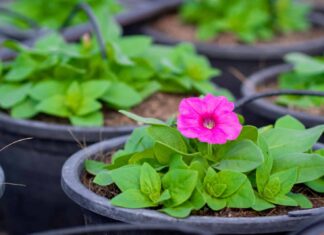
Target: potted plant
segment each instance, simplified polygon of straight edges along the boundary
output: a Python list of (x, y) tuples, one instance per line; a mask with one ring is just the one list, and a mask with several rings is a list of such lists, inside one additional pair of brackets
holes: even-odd
[[(289, 64), (279, 65), (262, 70), (252, 75), (242, 86), (242, 94), (247, 97), (253, 94), (264, 91), (289, 89), (292, 90), (301, 90), (299, 89), (318, 91), (324, 91), (324, 82), (321, 76), (324, 73), (320, 70), (323, 66), (322, 57), (311, 57), (304, 54), (296, 53), (291, 53), (284, 57)], [(324, 120), (323, 110), (324, 106), (324, 97), (296, 96), (281, 96), (277, 98), (261, 99), (247, 105), (248, 112), (258, 115), (270, 122), (285, 114), (289, 114), (299, 119), (304, 124), (307, 126), (313, 126), (323, 124)]]
[(213, 63), (223, 71), (223, 79), (215, 80), (216, 83), (233, 91), (236, 96), (240, 96), (240, 84), (247, 76), (263, 67), (280, 63), (285, 54), (291, 52), (304, 52), (310, 54), (320, 54), (323, 50), (324, 41), (322, 25), (322, 19), (310, 12), (310, 7), (291, 0), (265, 0), (256, 2), (238, 0), (229, 2), (225, 0), (215, 1), (207, 1), (187, 0), (177, 9), (166, 11), (158, 15), (143, 28), (143, 32), (153, 36), (156, 42), (172, 44), (182, 41), (189, 41), (194, 43), (199, 52), (209, 57)]
[[(161, 10), (170, 8), (179, 3), (179, 0), (169, 0), (157, 2), (153, 2), (145, 0), (139, 1), (129, 1), (103, 0), (93, 1), (85, 0), (81, 1), (77, 0), (69, 1), (54, 1), (49, 4), (46, 0), (36, 0), (31, 2), (27, 0), (15, 0), (3, 4), (0, 11), (4, 16), (1, 17), (2, 20), (1, 33), (10, 38), (22, 40), (31, 39), (41, 35), (50, 29), (60, 29), (64, 27), (63, 31), (68, 39), (72, 40), (76, 40), (82, 36), (83, 34), (91, 32), (91, 25), (87, 24), (87, 18), (83, 15), (71, 16), (75, 14), (76, 6), (81, 3), (84, 4), (88, 4), (93, 10), (94, 15), (99, 16), (103, 15), (105, 16), (118, 14), (116, 16), (117, 21), (123, 26), (129, 26), (140, 22), (141, 20), (157, 13)], [(75, 18), (73, 21), (73, 26), (68, 26), (65, 21), (70, 17)], [(64, 5), (64, 9), (62, 9), (62, 5)]]
[[(67, 217), (65, 222), (79, 217), (71, 216), (64, 210), (70, 202), (66, 199), (60, 188), (60, 171), (63, 163), (69, 155), (84, 146), (105, 139), (131, 133), (136, 123), (116, 112), (119, 108), (128, 109), (143, 115), (147, 114), (166, 119), (173, 115), (181, 98), (193, 94), (204, 94), (208, 92), (222, 92), (208, 80), (218, 74), (218, 70), (211, 67), (207, 59), (196, 54), (192, 46), (185, 44), (175, 47), (153, 46), (149, 37), (141, 36), (122, 37), (120, 29), (111, 19), (109, 25), (106, 21), (100, 21), (104, 25), (102, 35), (98, 34), (95, 39), (85, 35), (80, 43), (66, 43), (60, 35), (53, 33), (40, 38), (31, 49), (12, 41), (6, 41), (3, 45), (17, 51), (18, 55), (14, 60), (1, 63), (2, 67), (0, 87), (0, 106), (2, 110), (0, 114), (0, 144), (4, 145), (16, 139), (32, 136), (33, 140), (8, 150), (5, 156), (0, 152), (0, 162), (8, 171), (7, 177), (10, 181), (29, 185), (23, 190), (9, 198), (12, 202), (7, 204), (13, 216), (31, 213), (29, 207), (33, 205), (33, 211), (42, 210), (34, 216), (40, 217), (36, 226), (40, 226), (42, 218), (47, 223), (52, 220), (51, 216)], [(31, 222), (24, 218), (19, 227), (13, 225), (13, 229), (21, 229), (23, 233), (34, 231), (25, 224)], [(19, 203), (21, 193), (26, 201), (23, 208)], [(94, 39), (99, 40), (99, 47)], [(46, 219), (47, 211), (50, 216)], [(17, 222), (19, 218), (11, 220)], [(50, 206), (45, 210), (45, 205)]]
[(311, 219), (313, 215), (323, 213), (323, 185), (324, 167), (323, 149), (314, 151), (312, 147), (324, 131), (324, 125), (307, 129), (297, 120), (290, 116), (285, 116), (277, 120), (275, 124), (258, 129), (254, 126), (242, 125), (239, 117), (233, 110), (235, 105), (224, 97), (217, 97), (209, 94), (199, 98), (186, 98), (181, 101), (177, 121), (173, 120), (166, 122), (157, 119), (145, 118), (123, 111), (123, 113), (148, 126), (137, 128), (131, 136), (122, 137), (99, 143), (76, 153), (64, 164), (62, 172), (62, 187), (66, 194), (78, 204), (96, 215), (132, 224), (145, 224), (179, 225), (197, 228), (209, 232), (227, 234), (269, 233), (291, 231), (300, 223)]

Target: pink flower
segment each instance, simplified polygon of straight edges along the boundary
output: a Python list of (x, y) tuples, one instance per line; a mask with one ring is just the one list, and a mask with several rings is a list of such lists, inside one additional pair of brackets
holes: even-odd
[(228, 101), (226, 97), (220, 96), (217, 97), (209, 94), (202, 98), (195, 97), (183, 99), (180, 104), (179, 109), (179, 113), (177, 123), (178, 130), (185, 136), (188, 138), (198, 138), (202, 142), (206, 142), (212, 144), (225, 144), (229, 140), (235, 140), (239, 135), (242, 129), (242, 125), (240, 124), (236, 113), (233, 112), (234, 104)]

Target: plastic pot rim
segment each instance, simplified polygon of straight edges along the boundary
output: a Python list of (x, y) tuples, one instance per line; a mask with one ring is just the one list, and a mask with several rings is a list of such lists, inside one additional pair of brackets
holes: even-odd
[(27, 136), (44, 139), (52, 139), (66, 141), (71, 141), (71, 133), (76, 138), (85, 138), (86, 141), (93, 142), (97, 142), (100, 137), (104, 137), (108, 135), (112, 135), (115, 133), (121, 135), (129, 134), (136, 126), (132, 125), (111, 127), (110, 126), (104, 127), (85, 127), (66, 125), (57, 124), (31, 120), (21, 119), (15, 119), (4, 113), (0, 112), (0, 129)]
[(1, 166), (0, 169), (0, 199), (4, 193), (5, 187), (5, 177), (4, 172)]

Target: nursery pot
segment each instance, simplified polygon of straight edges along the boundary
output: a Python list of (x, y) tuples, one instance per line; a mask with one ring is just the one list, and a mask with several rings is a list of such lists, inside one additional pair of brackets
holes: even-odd
[(146, 235), (206, 235), (210, 234), (205, 232), (187, 228), (176, 226), (165, 226), (159, 225), (161, 226), (152, 225), (140, 226), (123, 224), (113, 225), (109, 224), (107, 225), (96, 225), (84, 227), (68, 228), (69, 229), (54, 230), (46, 232), (42, 232), (32, 235), (54, 235), (58, 234), (62, 235), (85, 234), (96, 234), (119, 235), (139, 235), (137, 234)]
[[(99, 143), (78, 152), (68, 159), (64, 165), (62, 171), (62, 187), (64, 191), (72, 200), (83, 208), (101, 219), (97, 221), (99, 223), (106, 219), (112, 219), (127, 223), (138, 225), (148, 224), (161, 225), (183, 226), (213, 233), (228, 234), (244, 234), (271, 233), (293, 231), (300, 223), (309, 221), (316, 215), (324, 213), (324, 207), (320, 208), (305, 210), (298, 210), (290, 212), (286, 215), (276, 216), (252, 217), (239, 218), (227, 217), (191, 216), (184, 219), (180, 219), (174, 218), (150, 209), (131, 209), (121, 208), (113, 206), (107, 198), (98, 195), (86, 188), (81, 182), (80, 177), (84, 170), (84, 161), (91, 158), (101, 152), (109, 152), (122, 147), (128, 137), (127, 136), (113, 139)], [(95, 223), (96, 219), (92, 219), (92, 222)]]
[(0, 146), (4, 146), (17, 140), (29, 137), (33, 139), (20, 142), (0, 153), (0, 164), (5, 171), (7, 181), (11, 183), (21, 184), (25, 187), (7, 187), (6, 194), (4, 198), (7, 222), (10, 232), (14, 234), (23, 234), (66, 226), (78, 225), (83, 223), (82, 214), (79, 208), (74, 205), (64, 194), (60, 186), (60, 173), (63, 164), (68, 157), (83, 146), (114, 137), (126, 134), (132, 132), (133, 126), (114, 127), (90, 128), (75, 127), (67, 125), (48, 124), (43, 122), (26, 120), (17, 120), (12, 118), (5, 114), (0, 112)]
[(296, 232), (291, 235), (319, 235), (323, 234), (324, 230), (324, 215), (314, 218), (314, 220), (301, 226), (300, 227), (297, 232)]
[[(222, 75), (214, 79), (215, 83), (232, 91), (237, 98), (241, 97), (240, 88), (241, 83), (252, 73), (265, 67), (282, 63), (282, 59), (285, 54), (292, 52), (302, 52), (307, 54), (316, 55), (322, 54), (324, 49), (324, 34), (314, 39), (309, 39), (302, 42), (288, 43), (282, 44), (276, 43), (243, 45), (245, 44), (225, 45), (200, 41), (191, 41), (195, 46), (199, 53), (207, 56), (213, 65), (222, 70)], [(153, 18), (142, 28), (142, 32), (151, 36), (154, 38), (155, 42), (165, 44), (176, 44), (184, 41), (159, 30), (152, 26), (152, 22), (159, 18), (176, 11), (176, 7), (172, 10), (164, 10), (162, 14), (157, 15)], [(324, 23), (323, 19), (324, 16), (319, 13), (313, 12), (310, 17), (310, 20), (315, 27), (322, 27)]]
[[(259, 99), (251, 103), (245, 105), (246, 109), (244, 113), (246, 118), (248, 122), (254, 122), (256, 118), (261, 125), (273, 123), (276, 119), (280, 117), (285, 115), (289, 115), (293, 116), (301, 121), (305, 125), (309, 127), (320, 125), (324, 123), (324, 116), (315, 115), (309, 114), (305, 112), (297, 111), (278, 105), (266, 99)], [(241, 89), (243, 96), (250, 96), (258, 93), (257, 88), (261, 85), (276, 81), (277, 77), (282, 73), (288, 72), (292, 70), (292, 65), (283, 64), (264, 69), (250, 76), (249, 79), (244, 82)]]
[[(158, 14), (162, 11), (167, 10), (173, 8), (181, 2), (181, 0), (120, 0), (120, 1), (124, 8), (124, 10), (115, 17), (118, 23), (125, 27), (133, 25), (138, 23), (147, 18)], [(24, 41), (25, 40), (36, 39), (44, 33), (50, 30), (44, 27), (42, 28), (39, 27), (34, 29), (26, 30), (21, 29), (16, 27), (8, 25), (4, 27), (0, 27), (0, 34), (4, 35), (8, 38)], [(92, 31), (91, 25), (87, 23), (81, 23), (74, 26), (70, 26), (63, 29), (63, 33), (72, 41), (77, 40), (83, 35)], [(1, 5), (1, 0), (0, 1), (0, 7)], [(23, 16), (22, 14), (18, 14)]]

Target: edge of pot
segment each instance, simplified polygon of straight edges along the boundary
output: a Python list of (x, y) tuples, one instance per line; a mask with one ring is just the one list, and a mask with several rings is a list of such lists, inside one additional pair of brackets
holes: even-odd
[(23, 135), (28, 136), (45, 139), (54, 139), (59, 140), (68, 141), (72, 139), (71, 132), (75, 138), (80, 139), (84, 139), (91, 142), (96, 142), (101, 139), (106, 138), (110, 138), (127, 134), (131, 133), (136, 126), (129, 125), (127, 126), (105, 127), (83, 127), (67, 125), (56, 124), (43, 122), (39, 121), (20, 119), (15, 119), (1, 112), (0, 113), (0, 130), (2, 129), (11, 132), (17, 133)]
[[(290, 110), (282, 106), (277, 105), (267, 101), (266, 99), (260, 99), (247, 104), (246, 106), (249, 110), (261, 116), (275, 120), (280, 117), (288, 114), (295, 117), (301, 121), (307, 126), (314, 126), (319, 125), (324, 123), (324, 117), (313, 115), (298, 111)], [(273, 79), (278, 75), (284, 72), (290, 71), (294, 66), (287, 64), (282, 64), (263, 69), (251, 75), (243, 84), (241, 88), (241, 92), (243, 96), (249, 96), (257, 93), (256, 87), (260, 84)]]
[(236, 234), (267, 233), (285, 231), (291, 231), (300, 223), (306, 221), (316, 215), (324, 213), (324, 207), (305, 210), (297, 210), (287, 215), (243, 218), (238, 218), (199, 216), (193, 216), (183, 219), (174, 218), (153, 210), (143, 209), (129, 209), (116, 207), (111, 205), (108, 199), (98, 195), (86, 188), (80, 180), (80, 175), (83, 170), (83, 165), (84, 161), (92, 156), (99, 151), (108, 151), (123, 145), (123, 143), (127, 140), (128, 136), (124, 136), (95, 144), (72, 155), (65, 163), (62, 169), (62, 174), (61, 183), (63, 191), (75, 202), (84, 208), (102, 216), (133, 224), (142, 224), (146, 223), (153, 224), (158, 224), (183, 225), (217, 233)]
[[(282, 45), (275, 43), (267, 45), (261, 45), (257, 46), (253, 45), (221, 45), (213, 44), (206, 42), (192, 42), (195, 46), (199, 52), (211, 58), (215, 59), (219, 59), (242, 60), (243, 58), (246, 60), (261, 60), (270, 59), (281, 60), (284, 55), (290, 52), (299, 52), (311, 54), (315, 54), (323, 51), (324, 47), (324, 36), (320, 36), (320, 37), (313, 39), (306, 40), (302, 42), (297, 42), (292, 44), (288, 44)], [(153, 37), (154, 41), (158, 43), (167, 44), (177, 44), (184, 41), (168, 35), (155, 29), (148, 24), (147, 24), (142, 27), (142, 32)], [(161, 10), (155, 17), (156, 19), (171, 10), (176, 10), (178, 6), (174, 6), (173, 8), (169, 8)], [(314, 20), (310, 16), (310, 21), (315, 24)], [(324, 25), (321, 24), (322, 28)], [(311, 14), (315, 11), (313, 10)]]
[(5, 183), (4, 185), (5, 181), (5, 177), (4, 172), (1, 166), (0, 167), (0, 199), (3, 195), (5, 190)]

